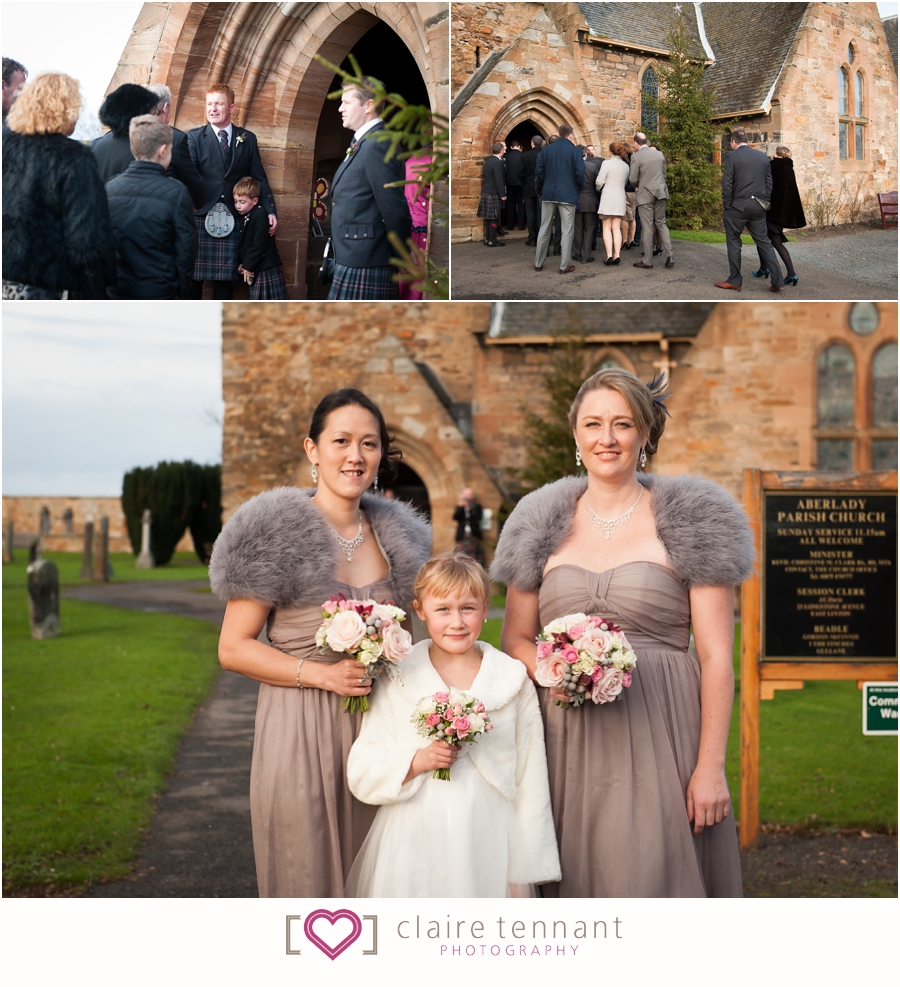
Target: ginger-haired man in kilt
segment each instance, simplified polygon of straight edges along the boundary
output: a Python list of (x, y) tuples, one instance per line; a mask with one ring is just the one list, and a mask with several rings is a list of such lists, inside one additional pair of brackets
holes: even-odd
[(378, 92), (384, 88), (373, 79), (364, 78), (364, 88), (346, 81), (339, 110), (345, 128), (354, 131), (353, 141), (335, 175), (332, 185), (332, 240), (335, 262), (334, 276), (328, 299), (355, 300), (395, 299), (399, 297), (399, 286), (394, 280), (398, 270), (389, 263), (395, 254), (388, 239), (389, 232), (395, 232), (404, 244), (411, 236), (411, 218), (403, 187), (385, 188), (388, 183), (404, 182), (405, 164), (395, 157), (385, 162), (389, 144), (370, 138), (385, 127), (379, 113)]
[(239, 278), (238, 268), (239, 218), (234, 206), (233, 189), (236, 182), (245, 176), (252, 176), (260, 185), (260, 201), (268, 217), (270, 235), (274, 235), (277, 225), (274, 199), (260, 158), (256, 135), (231, 123), (236, 109), (234, 91), (226, 85), (217, 84), (210, 87), (206, 99), (207, 125), (188, 131), (189, 148), (192, 160), (205, 181), (206, 197), (203, 206), (194, 213), (198, 232), (198, 251), (193, 273), (192, 298), (201, 299), (203, 281), (213, 281), (213, 298), (219, 300), (232, 299), (232, 283)]

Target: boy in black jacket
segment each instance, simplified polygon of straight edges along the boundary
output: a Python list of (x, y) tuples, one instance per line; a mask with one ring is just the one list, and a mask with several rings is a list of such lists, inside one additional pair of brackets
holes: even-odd
[(236, 211), (242, 216), (238, 251), (240, 272), (249, 286), (251, 300), (280, 300), (288, 298), (281, 262), (274, 239), (270, 234), (267, 212), (259, 204), (260, 184), (248, 175), (235, 183), (233, 193)]

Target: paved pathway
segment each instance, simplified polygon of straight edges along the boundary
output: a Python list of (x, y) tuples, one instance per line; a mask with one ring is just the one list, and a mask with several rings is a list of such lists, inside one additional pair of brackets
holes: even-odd
[[(84, 897), (256, 897), (258, 893), (252, 847), (249, 804), (249, 775), (258, 684), (234, 673), (222, 672), (211, 698), (198, 709), (193, 722), (182, 740), (165, 790), (159, 797), (146, 840), (132, 876), (126, 880), (96, 885), (87, 891)], [(141, 582), (78, 587), (66, 591), (63, 596), (148, 612), (168, 613), (203, 619), (220, 626), (225, 605), (209, 594), (196, 591), (209, 585), (204, 581), (192, 582)]]
[(488, 249), (480, 241), (453, 245), (451, 259), (451, 291), (453, 300), (702, 300), (706, 301), (767, 300), (896, 300), (898, 284), (897, 230), (873, 230), (788, 244), (800, 282), (777, 295), (770, 292), (768, 279), (755, 279), (750, 275), (759, 266), (755, 246), (743, 246), (743, 289), (740, 293), (716, 288), (714, 282), (728, 277), (726, 245), (673, 241), (676, 266), (668, 270), (663, 267), (664, 258), (656, 258), (652, 271), (633, 269), (632, 264), (642, 258), (637, 250), (623, 252), (620, 266), (605, 267), (602, 243), (598, 244), (597, 261), (586, 265), (575, 262), (576, 272), (559, 275), (559, 258), (549, 256), (541, 273), (534, 270), (534, 248), (525, 246), (526, 232), (512, 231), (506, 238), (506, 247)]

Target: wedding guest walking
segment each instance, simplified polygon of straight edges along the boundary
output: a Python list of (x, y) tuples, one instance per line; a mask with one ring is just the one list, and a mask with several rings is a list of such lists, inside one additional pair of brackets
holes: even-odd
[(639, 132), (632, 137), (635, 148), (630, 164), (630, 179), (636, 190), (636, 204), (640, 218), (641, 232), (643, 247), (643, 259), (633, 264), (635, 268), (649, 269), (653, 267), (654, 227), (659, 231), (663, 248), (667, 256), (665, 268), (674, 267), (674, 258), (665, 216), (666, 202), (670, 196), (666, 180), (666, 162), (661, 152), (649, 146), (646, 135)]
[(502, 206), (506, 199), (505, 172), (502, 156), (505, 144), (496, 141), (492, 146), (490, 156), (483, 162), (483, 187), (477, 215), (484, 220), (484, 245), (489, 247), (506, 246), (498, 239)]
[(620, 142), (613, 142), (608, 146), (611, 156), (603, 161), (596, 180), (596, 188), (600, 192), (599, 213), (602, 224), (602, 234), (607, 257), (604, 264), (610, 266), (619, 264), (622, 244), (622, 219), (627, 210), (626, 185), (629, 179), (629, 170), (627, 149)]
[(536, 271), (541, 271), (550, 246), (552, 220), (558, 216), (560, 235), (560, 274), (566, 274), (576, 271), (571, 261), (574, 232), (575, 207), (583, 185), (585, 164), (582, 155), (572, 142), (573, 128), (563, 123), (559, 128), (558, 139), (541, 152), (536, 169), (536, 185), (542, 192), (542, 218), (534, 265)]
[[(772, 180), (771, 205), (766, 214), (766, 228), (770, 243), (786, 266), (787, 274), (784, 279), (785, 284), (797, 286), (799, 279), (795, 271), (791, 257), (786, 247), (787, 239), (784, 233), (785, 228), (800, 229), (807, 226), (801, 198), (795, 176), (790, 149), (785, 146), (777, 146), (776, 155), (770, 162)], [(760, 268), (754, 272), (754, 277), (770, 277), (770, 272), (766, 265), (762, 252), (758, 247)]]
[[(740, 856), (724, 764), (733, 696), (734, 587), (749, 576), (754, 560), (753, 540), (745, 512), (727, 491), (700, 477), (655, 475), (638, 472), (656, 451), (667, 419), (661, 379), (645, 383), (620, 367), (599, 370), (581, 386), (568, 416), (585, 476), (567, 477), (523, 497), (502, 529), (491, 577), (508, 585), (502, 649), (525, 663), (533, 677), (537, 661), (536, 634), (554, 620), (575, 613), (609, 618), (619, 625), (638, 659), (630, 683), (613, 702), (562, 710), (554, 702), (569, 700), (564, 688), (538, 689), (545, 725), (552, 807), (561, 856), (562, 882), (542, 888), (544, 897), (739, 897), (742, 893)], [(688, 649), (692, 632), (696, 654)]]
[[(380, 409), (364, 394), (351, 388), (326, 394), (314, 412), (305, 445), (316, 487), (304, 490), (286, 486), (260, 494), (240, 506), (222, 530), (213, 550), (209, 573), (214, 593), (228, 601), (218, 648), (222, 667), (260, 682), (250, 780), (251, 823), (260, 897), (306, 898), (344, 897), (344, 882), (375, 815), (375, 808), (353, 798), (346, 780), (347, 757), (361, 725), (361, 714), (342, 710), (342, 698), (368, 695), (372, 684), (357, 661), (315, 643), (322, 620), (322, 605), (330, 596), (387, 601), (409, 611), (416, 574), (431, 552), (431, 527), (404, 503), (375, 495), (376, 484), (393, 478), (397, 458)], [(268, 644), (258, 640), (265, 627)]]

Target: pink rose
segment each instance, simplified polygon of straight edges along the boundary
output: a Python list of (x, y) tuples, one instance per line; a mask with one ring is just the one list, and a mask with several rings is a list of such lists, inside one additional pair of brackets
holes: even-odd
[(623, 673), (618, 669), (611, 667), (606, 669), (602, 678), (595, 682), (591, 691), (591, 699), (596, 704), (612, 702), (620, 695), (623, 685)]
[(552, 655), (549, 657), (538, 661), (535, 670), (535, 679), (539, 685), (553, 688), (562, 684), (566, 666), (566, 662), (558, 655)]
[(391, 605), (375, 603), (372, 607), (372, 613), (376, 618), (381, 619), (383, 623), (394, 622), (394, 609)]
[(585, 629), (580, 624), (576, 624), (569, 628), (567, 632), (570, 639), (574, 641), (581, 637)]
[(434, 694), (434, 698), (437, 702), (442, 703), (446, 703), (449, 699), (449, 692), (438, 692)]
[(623, 688), (628, 688), (632, 683), (632, 672), (624, 672), (622, 679), (622, 684)]
[(492, 723), (489, 722), (485, 724), (485, 729), (486, 731), (490, 731), (494, 728)]
[(591, 681), (595, 683), (600, 680), (603, 676), (605, 670), (604, 666), (600, 665), (596, 665), (590, 674)]
[(359, 646), (366, 633), (366, 625), (357, 613), (351, 610), (345, 610), (338, 613), (334, 618), (326, 634), (325, 641), (329, 648), (336, 652), (352, 652)]
[(539, 660), (547, 657), (553, 653), (553, 646), (552, 642), (542, 641), (537, 644), (537, 657)]
[(572, 664), (579, 660), (578, 652), (573, 646), (568, 645), (563, 647), (559, 653), (559, 656), (567, 663)]
[(461, 736), (469, 731), (470, 727), (470, 722), (467, 716), (463, 716), (457, 715), (453, 721), (453, 727), (459, 737)]
[(382, 637), (384, 652), (388, 659), (395, 662), (401, 661), (409, 655), (412, 647), (411, 634), (395, 622), (391, 622), (382, 628)]
[(426, 718), (426, 724), (431, 727), (435, 726), (441, 723), (441, 717), (438, 713), (433, 713)]
[(579, 648), (586, 651), (594, 657), (599, 658), (605, 654), (609, 647), (609, 637), (608, 633), (598, 627), (589, 627), (579, 644)]
[(481, 714), (485, 712), (485, 707), (483, 703), (479, 702), (474, 708), (474, 712)]

